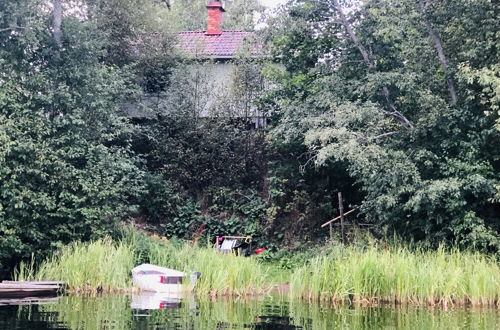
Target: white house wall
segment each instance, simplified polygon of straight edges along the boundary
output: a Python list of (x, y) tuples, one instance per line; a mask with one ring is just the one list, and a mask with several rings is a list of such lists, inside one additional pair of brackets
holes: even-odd
[(158, 111), (166, 114), (181, 113), (199, 118), (217, 117), (232, 118), (247, 118), (253, 121), (258, 128), (265, 125), (265, 114), (258, 109), (255, 103), (263, 91), (268, 88), (260, 75), (260, 65), (256, 65), (255, 79), (249, 82), (253, 88), (245, 90), (234, 85), (235, 66), (232, 62), (228, 62), (186, 64), (177, 68), (172, 75), (171, 84), (166, 91), (159, 94), (144, 95), (141, 104), (134, 106), (129, 105), (127, 112), (134, 117), (149, 117)]

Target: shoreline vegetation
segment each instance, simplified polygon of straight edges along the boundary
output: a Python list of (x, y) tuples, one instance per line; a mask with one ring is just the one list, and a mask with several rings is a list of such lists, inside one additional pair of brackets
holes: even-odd
[(75, 294), (122, 293), (134, 292), (129, 272), (135, 265), (146, 262), (185, 271), (200, 271), (202, 275), (195, 289), (195, 294), (213, 297), (259, 295), (268, 293), (277, 287), (282, 294), (294, 299), (301, 299), (313, 302), (326, 302), (363, 305), (381, 304), (449, 307), (454, 306), (477, 306), (500, 307), (500, 266), (494, 258), (482, 254), (441, 248), (436, 251), (429, 251), (396, 247), (382, 249), (374, 247), (363, 248), (338, 246), (319, 256), (313, 258), (294, 268), (286, 277), (274, 262), (267, 262), (260, 258), (245, 258), (232, 255), (222, 255), (211, 248), (208, 242), (206, 246), (151, 237), (130, 229), (119, 242), (108, 238), (88, 243), (74, 243), (62, 248), (50, 258), (38, 264), (34, 259), (29, 264), (21, 263), (14, 274), (14, 280), (62, 280), (68, 285), (68, 292)]
[(293, 297), (319, 301), (330, 301), (334, 303), (354, 303), (364, 305), (381, 304), (403, 304), (423, 306), (438, 306), (447, 307), (456, 305), (465, 306), (500, 306), (500, 269), (498, 263), (492, 258), (478, 253), (462, 252), (457, 250), (447, 251), (441, 248), (436, 251), (410, 250), (403, 248), (393, 248), (385, 249), (369, 248), (361, 251), (347, 247), (343, 249), (339, 249), (328, 255), (314, 258), (306, 265), (295, 270), (291, 277), (290, 294)]
[(198, 280), (195, 293), (213, 296), (235, 295), (233, 296), (260, 294), (268, 291), (265, 281), (267, 277), (265, 267), (254, 258), (243, 258), (232, 255), (222, 255), (209, 247), (203, 247), (199, 244), (191, 244), (180, 241), (171, 241), (147, 236), (132, 230), (127, 230), (125, 236), (120, 240), (116, 242), (109, 238), (102, 239), (88, 243), (76, 242), (62, 248), (51, 257), (37, 265), (36, 261), (32, 260), (30, 264), (21, 263), (13, 275), (15, 280), (38, 280), (44, 278), (58, 278), (66, 283), (69, 293), (94, 293), (132, 292), (131, 269), (139, 264), (150, 263), (187, 272), (198, 271), (202, 273), (202, 277)]

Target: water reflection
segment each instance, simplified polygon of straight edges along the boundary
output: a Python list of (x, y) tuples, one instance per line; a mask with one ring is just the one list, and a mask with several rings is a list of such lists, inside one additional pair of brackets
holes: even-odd
[(60, 297), (31, 297), (33, 298), (27, 297), (29, 298), (0, 298), (0, 307), (5, 306), (10, 306), (15, 305), (13, 306), (26, 305), (33, 305), (50, 304), (54, 303), (58, 301)]
[(141, 292), (143, 293), (133, 294), (132, 296), (130, 308), (132, 309), (145, 310), (153, 310), (172, 309), (181, 308), (183, 300), (188, 301), (192, 301), (192, 308), (196, 308), (194, 301), (194, 297), (183, 297), (181, 294), (169, 293)]
[(130, 296), (124, 295), (93, 297), (71, 296), (63, 297), (47, 305), (0, 306), (0, 329), (134, 329), (363, 329), (500, 329), (500, 311), (496, 309), (472, 309), (436, 310), (409, 308), (353, 308), (311, 304), (300, 302), (290, 302), (280, 297), (270, 297), (250, 299), (202, 299), (192, 296), (184, 297), (153, 294), (143, 294)]

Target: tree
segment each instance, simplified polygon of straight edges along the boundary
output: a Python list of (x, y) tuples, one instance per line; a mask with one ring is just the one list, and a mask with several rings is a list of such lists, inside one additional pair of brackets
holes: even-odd
[(44, 256), (57, 248), (74, 240), (87, 240), (116, 232), (118, 220), (132, 209), (135, 195), (142, 190), (141, 175), (137, 158), (132, 155), (125, 141), (131, 127), (119, 113), (123, 99), (137, 91), (130, 72), (102, 63), (106, 41), (97, 31), (96, 24), (69, 16), (62, 18), (60, 40), (47, 33), (49, 21), (39, 2), (26, 0), (18, 3), (10, 13), (11, 17), (30, 17), (29, 20), (18, 20), (19, 29), (0, 35), (0, 138), (2, 142), (0, 146), (0, 264), (2, 269), (9, 269), (22, 259), (33, 253)]
[[(365, 195), (362, 207), (366, 220), (416, 240), (437, 244), (443, 240), (493, 251), (499, 249), (497, 205), (491, 202), (499, 181), (498, 160), (498, 132), (492, 129), (497, 116), (493, 114), (485, 119), (484, 112), (490, 111), (491, 102), (472, 97), (478, 89), (477, 81), (455, 80), (456, 72), (471, 65), (476, 68), (491, 67), (491, 60), (497, 57), (492, 38), (494, 25), (491, 19), (497, 5), (487, 1), (458, 3), (449, 1), (429, 2), (423, 7), (412, 1), (391, 2), (367, 1), (346, 10), (338, 1), (295, 1), (288, 6), (288, 16), (296, 15), (293, 26), (278, 25), (273, 44), (287, 70), (282, 76), (280, 96), (281, 118), (275, 132), (284, 136), (304, 136), (305, 143), (313, 153), (315, 162), (319, 167), (333, 160), (346, 162), (351, 176), (357, 180)], [(295, 59), (312, 59), (307, 65), (294, 66)], [(304, 85), (299, 94), (288, 87), (297, 85), (298, 80)], [(474, 55), (481, 51), (485, 52), (479, 61)], [(465, 44), (459, 40), (475, 40), (479, 41)], [(460, 26), (468, 25), (467, 31)]]

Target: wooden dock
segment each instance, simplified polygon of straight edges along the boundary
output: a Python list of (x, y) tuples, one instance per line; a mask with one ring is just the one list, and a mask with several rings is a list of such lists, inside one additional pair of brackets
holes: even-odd
[(15, 298), (38, 297), (42, 296), (46, 297), (55, 296), (62, 291), (64, 284), (63, 282), (57, 282), (53, 281), (41, 282), (13, 281), (3, 281), (0, 285), (0, 298)]

